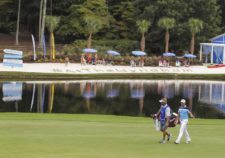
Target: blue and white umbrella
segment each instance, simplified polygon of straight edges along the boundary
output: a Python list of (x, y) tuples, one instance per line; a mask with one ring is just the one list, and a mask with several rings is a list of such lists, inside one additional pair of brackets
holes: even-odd
[(118, 96), (119, 94), (119, 90), (113, 89), (107, 92), (107, 98), (114, 98)]
[(132, 90), (131, 93), (131, 98), (137, 99), (144, 98), (145, 94), (144, 90)]
[(189, 58), (196, 58), (198, 56), (191, 54), (185, 54), (184, 57)]
[(87, 48), (83, 49), (83, 52), (86, 53), (96, 53), (97, 51), (97, 50), (90, 48)]
[(85, 93), (84, 91), (83, 97), (89, 99), (97, 97), (96, 96), (94, 92), (92, 91), (86, 91)]
[(165, 52), (164, 54), (163, 52), (163, 56), (168, 57), (173, 57), (177, 56), (173, 53), (169, 52)]
[(120, 53), (112, 50), (108, 50), (107, 53), (108, 54), (115, 56), (119, 56), (120, 54)]
[(145, 56), (147, 54), (145, 52), (141, 51), (132, 51), (132, 54), (136, 56)]

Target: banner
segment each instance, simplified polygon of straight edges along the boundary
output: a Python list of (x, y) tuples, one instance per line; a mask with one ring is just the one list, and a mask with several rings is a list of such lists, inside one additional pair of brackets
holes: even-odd
[(32, 36), (33, 49), (33, 54), (34, 52), (33, 58), (35, 62), (36, 59), (36, 52), (35, 43), (35, 39), (32, 33), (31, 38)]
[(23, 67), (23, 59), (22, 61), (23, 56), (23, 52), (22, 51), (7, 49), (2, 50), (5, 52), (3, 60), (3, 64), (4, 66), (17, 67)]
[(3, 65), (5, 66), (18, 67), (23, 67), (23, 61), (22, 60), (12, 59), (3, 59)]
[(2, 50), (6, 53), (11, 54), (19, 55), (22, 56), (24, 54), (22, 53), (24, 52), (15, 50), (7, 49)]
[(24, 57), (22, 55), (10, 54), (4, 54), (4, 59), (22, 59)]

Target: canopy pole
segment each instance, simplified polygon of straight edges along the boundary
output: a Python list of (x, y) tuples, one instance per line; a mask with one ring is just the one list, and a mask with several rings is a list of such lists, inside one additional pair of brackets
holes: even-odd
[(202, 59), (202, 51), (203, 47), (202, 49), (202, 44), (200, 44), (200, 60), (199, 60), (201, 63)]
[(211, 64), (213, 64), (213, 51), (214, 47), (212, 45), (211, 54)]

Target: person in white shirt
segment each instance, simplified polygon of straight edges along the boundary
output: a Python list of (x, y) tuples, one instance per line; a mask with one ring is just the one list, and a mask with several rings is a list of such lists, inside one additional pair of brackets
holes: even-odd
[(187, 100), (183, 99), (180, 101), (181, 105), (181, 106), (178, 111), (178, 119), (180, 119), (176, 121), (176, 124), (179, 120), (180, 122), (180, 129), (178, 137), (174, 143), (177, 144), (179, 144), (183, 135), (184, 133), (186, 138), (186, 143), (190, 143), (191, 141), (190, 135), (189, 134), (187, 130), (188, 118), (190, 114), (191, 117), (195, 117), (194, 116), (187, 107), (186, 105), (186, 101)]

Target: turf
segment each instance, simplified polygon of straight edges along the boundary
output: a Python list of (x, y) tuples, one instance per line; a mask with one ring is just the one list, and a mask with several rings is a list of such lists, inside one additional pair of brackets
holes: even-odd
[(142, 74), (136, 73), (123, 73), (125, 74), (120, 73), (94, 74), (75, 74), (55, 73), (42, 73), (22, 72), (1, 72), (0, 75), (0, 81), (7, 81), (11, 80), (14, 81), (19, 80), (17, 81), (26, 80), (70, 80), (91, 79), (192, 79), (190, 80), (196, 79), (203, 80), (201, 79), (208, 80), (219, 80), (224, 81), (225, 79), (225, 74), (179, 74), (169, 73), (171, 74), (165, 73), (140, 73)]
[(217, 120), (195, 119), (190, 120), (189, 130), (192, 140), (192, 144), (186, 144), (184, 139), (181, 144), (177, 145), (173, 144), (174, 140), (178, 133), (179, 127), (169, 129), (173, 135), (172, 141), (165, 144), (159, 144), (158, 142), (161, 137), (161, 133), (154, 130), (153, 125), (153, 119), (142, 117), (133, 117), (111, 116), (102, 115), (48, 114), (35, 114), (13, 113), (0, 113), (0, 157), (11, 158), (23, 158), (27, 157), (38, 158), (120, 158), (151, 158), (149, 157), (160, 158), (164, 157), (171, 158), (181, 157), (184, 158), (215, 158), (224, 157), (225, 153), (225, 120)]

